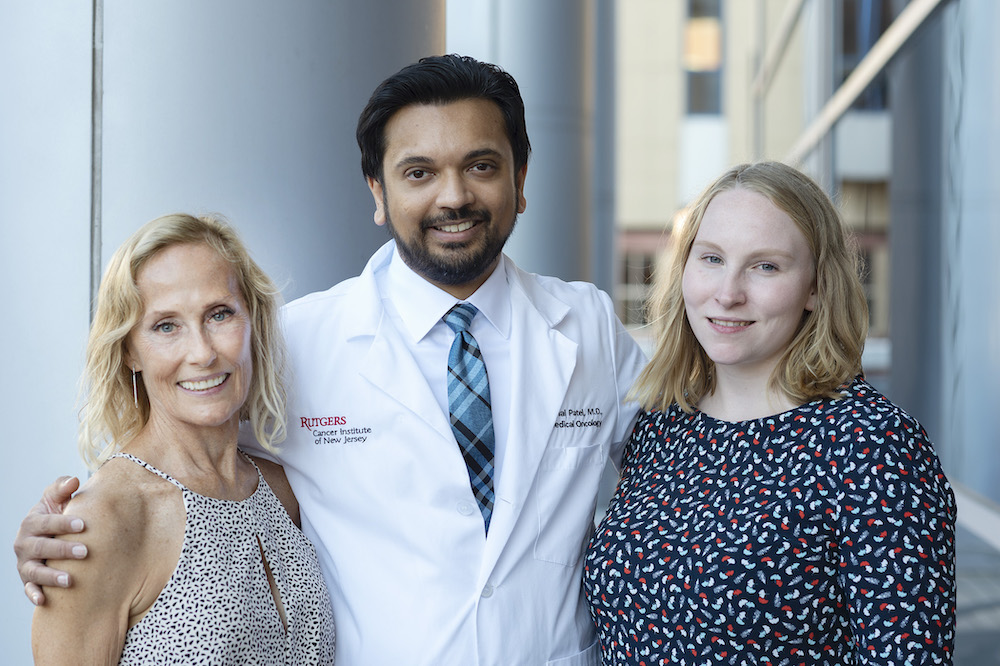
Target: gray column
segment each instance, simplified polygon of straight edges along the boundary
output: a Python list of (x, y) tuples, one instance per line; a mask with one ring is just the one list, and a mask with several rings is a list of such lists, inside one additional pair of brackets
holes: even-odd
[(154, 1), (105, 0), (103, 99), (103, 259), (141, 222), (169, 211), (220, 212), (229, 217), (289, 298), (319, 289), (360, 271), (372, 249), (388, 237), (372, 220), (373, 203), (362, 178), (354, 131), (358, 115), (375, 85), (398, 68), (425, 55), (444, 50), (444, 0), (387, 0), (377, 3), (317, 0), (289, 3), (262, 0)]
[[(833, 44), (834, 37), (830, 26), (835, 25), (835, 4), (825, 2), (808, 2), (804, 7), (801, 21), (808, 37), (806, 41), (804, 70), (811, 73), (805, 80), (805, 99), (804, 110), (807, 118), (815, 118), (832, 95), (834, 88), (832, 55), (834, 51)], [(834, 192), (834, 175), (832, 141), (832, 134), (827, 134), (806, 158), (800, 167), (809, 174), (828, 192)]]
[(592, 54), (594, 77), (593, 94), (594, 104), (593, 127), (590, 137), (584, 137), (584, 141), (593, 140), (593, 167), (591, 171), (591, 197), (589, 271), (586, 278), (608, 293), (613, 295), (619, 268), (617, 259), (615, 214), (616, 194), (615, 126), (616, 120), (615, 70), (616, 34), (614, 0), (596, 0), (596, 16)]
[(949, 4), (940, 15), (943, 28), (944, 100), (944, 212), (940, 237), (945, 269), (942, 279), (943, 316), (940, 323), (941, 333), (943, 430), (939, 447), (953, 479), (1000, 504), (1000, 433), (1000, 268), (1000, 191), (998, 187), (997, 156), (1000, 152), (1000, 130), (996, 122), (1000, 109), (996, 92), (1000, 74), (1000, 49), (994, 37), (1000, 28), (1000, 8), (991, 0), (967, 0)]
[[(596, 235), (593, 226), (595, 200), (592, 193), (595, 147), (595, 98), (598, 93), (595, 74), (596, 31), (605, 28), (597, 25), (596, 0), (472, 0), (448, 5), (448, 49), (499, 64), (517, 79), (526, 105), (527, 125), (533, 149), (525, 190), (527, 207), (506, 249), (523, 268), (568, 279), (589, 279), (598, 274), (591, 265), (591, 250), (609, 243), (607, 229)], [(602, 202), (602, 222), (609, 219), (608, 194), (605, 190)], [(600, 89), (600, 96), (612, 96), (612, 90)], [(610, 123), (605, 107), (602, 119)]]
[[(299, 0), (295, 2), (162, 0), (96, 0), (92, 2), (3, 2), (0, 23), (0, 271), (9, 317), (0, 331), (0, 345), (5, 355), (0, 402), (6, 460), (0, 471), (3, 505), (0, 532), (11, 540), (24, 513), (37, 501), (43, 486), (61, 474), (83, 474), (75, 446), (77, 388), (89, 322), (91, 254), (103, 264), (124, 238), (145, 221), (170, 211), (225, 213), (239, 229), (261, 264), (284, 286), (288, 299), (329, 285), (360, 270), (372, 250), (387, 237), (372, 221), (373, 203), (362, 178), (354, 131), (356, 119), (372, 90), (384, 78), (418, 57), (444, 51), (444, 0)], [(0, 578), (0, 637), (4, 663), (30, 664), (31, 605), (23, 598), (18, 578), (10, 571)], [(96, 201), (94, 249), (91, 245), (91, 196)], [(95, 12), (104, 38), (92, 42)], [(103, 52), (103, 67), (92, 68), (92, 54)], [(99, 95), (92, 104), (92, 78)], [(99, 128), (92, 147), (91, 126)]]
[(0, 348), (4, 357), (0, 378), (0, 420), (4, 425), (4, 464), (0, 466), (0, 534), (5, 535), (8, 572), (0, 577), (0, 661), (7, 664), (31, 664), (30, 633), (33, 607), (23, 595), (19, 579), (14, 571), (10, 543), (23, 516), (40, 496), (42, 488), (61, 474), (80, 474), (85, 470), (76, 451), (76, 395), (89, 319), (89, 278), (91, 2), (40, 3), (4, 1), (0, 10), (0, 282), (3, 286), (6, 324), (0, 327)]
[(942, 305), (941, 300), (941, 248), (940, 244), (942, 163), (941, 143), (942, 129), (942, 65), (940, 20), (930, 20), (888, 68), (892, 86), (890, 106), (893, 113), (892, 158), (892, 176), (889, 189), (891, 218), (890, 249), (892, 302), (890, 312), (892, 353), (890, 398), (921, 420), (933, 439), (942, 433), (942, 400), (940, 345)]

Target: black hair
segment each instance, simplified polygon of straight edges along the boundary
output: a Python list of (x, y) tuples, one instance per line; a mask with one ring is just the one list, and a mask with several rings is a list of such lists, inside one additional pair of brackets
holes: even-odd
[(486, 99), (495, 103), (504, 118), (507, 134), (513, 153), (515, 170), (519, 171), (528, 161), (530, 146), (525, 123), (523, 98), (513, 77), (496, 65), (478, 61), (470, 56), (448, 55), (426, 57), (404, 68), (381, 83), (373, 93), (359, 118), (356, 135), (361, 154), (363, 176), (382, 181), (382, 164), (386, 148), (385, 128), (390, 118), (402, 108), (416, 104), (443, 104), (466, 99)]

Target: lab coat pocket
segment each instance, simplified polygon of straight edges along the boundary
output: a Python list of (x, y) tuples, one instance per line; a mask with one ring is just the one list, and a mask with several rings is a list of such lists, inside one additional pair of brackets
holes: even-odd
[(549, 448), (543, 455), (535, 481), (534, 491), (537, 509), (538, 531), (534, 551), (536, 559), (574, 567), (580, 557), (592, 528), (598, 488), (608, 454), (607, 443), (590, 446)]
[(601, 666), (601, 656), (599, 643), (596, 639), (587, 649), (577, 654), (567, 657), (547, 661), (545, 666)]

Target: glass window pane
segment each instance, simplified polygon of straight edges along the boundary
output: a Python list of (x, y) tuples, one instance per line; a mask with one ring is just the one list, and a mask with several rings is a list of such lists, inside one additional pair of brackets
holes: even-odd
[(718, 70), (714, 72), (687, 72), (687, 114), (718, 114), (722, 113), (721, 94), (721, 74)]

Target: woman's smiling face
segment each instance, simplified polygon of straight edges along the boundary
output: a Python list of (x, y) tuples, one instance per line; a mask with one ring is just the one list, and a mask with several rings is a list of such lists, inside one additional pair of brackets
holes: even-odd
[(766, 381), (799, 329), (804, 313), (815, 307), (815, 265), (807, 240), (792, 219), (763, 195), (745, 189), (737, 188), (717, 194), (706, 209), (685, 266), (682, 287), (687, 318), (699, 343), (716, 366), (716, 373)]
[(150, 403), (150, 423), (158, 427), (210, 427), (238, 425), (240, 410), (247, 397), (252, 378), (251, 321), (232, 268), (213, 248), (201, 243), (186, 243), (165, 248), (150, 259), (139, 271), (136, 281), (144, 306), (142, 317), (128, 337), (128, 361), (140, 375)]

